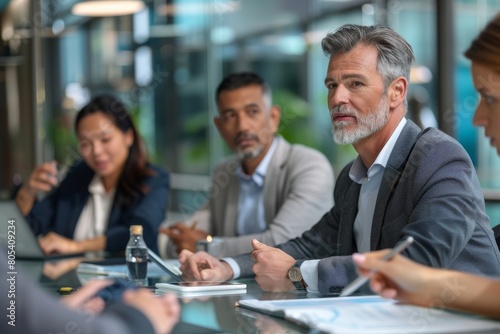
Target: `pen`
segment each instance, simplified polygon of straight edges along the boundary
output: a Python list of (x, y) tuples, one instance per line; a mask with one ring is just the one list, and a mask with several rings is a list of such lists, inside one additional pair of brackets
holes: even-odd
[(198, 224), (198, 221), (194, 221), (190, 228), (193, 230), (195, 230)]
[[(413, 237), (409, 236), (402, 242), (392, 249), (391, 251), (381, 258), (381, 261), (388, 261), (397, 254), (401, 253), (404, 250), (410, 245), (412, 244), (414, 240)], [(340, 297), (348, 296), (358, 289), (370, 279), (366, 276), (360, 276), (357, 278), (343, 289), (340, 295)]]

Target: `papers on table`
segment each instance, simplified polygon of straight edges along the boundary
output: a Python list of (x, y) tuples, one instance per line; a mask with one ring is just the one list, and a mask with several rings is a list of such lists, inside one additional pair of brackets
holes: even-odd
[(466, 314), (399, 304), (394, 301), (383, 299), (377, 296), (368, 296), (364, 297), (320, 298), (285, 300), (239, 300), (237, 306), (284, 318), (292, 322), (305, 327), (331, 333), (359, 334), (372, 333), (388, 334), (395, 333), (401, 334), (406, 333), (465, 333), (500, 330), (500, 321), (495, 321)]
[[(115, 276), (127, 276), (128, 272), (127, 264), (115, 265), (99, 265), (88, 263), (80, 263), (77, 269), (78, 274), (98, 275)], [(147, 277), (156, 277), (169, 275), (155, 263), (151, 262), (148, 262)], [(172, 271), (180, 272), (179, 268), (179, 264), (178, 260), (163, 260), (163, 262), (170, 267)]]

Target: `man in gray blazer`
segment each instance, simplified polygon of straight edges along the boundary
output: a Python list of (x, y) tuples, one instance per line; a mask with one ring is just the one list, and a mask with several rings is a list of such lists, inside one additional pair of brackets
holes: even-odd
[(337, 292), (357, 275), (350, 254), (393, 247), (410, 235), (416, 241), (402, 253), (415, 261), (428, 265), (493, 276), (500, 275), (500, 255), (490, 227), (479, 182), (470, 158), (460, 144), (439, 130), (431, 128), (422, 131), (412, 122), (404, 117), (407, 110), (406, 97), (410, 68), (414, 58), (411, 46), (397, 33), (386, 27), (346, 25), (322, 39), (323, 51), (330, 56), (325, 82), (328, 92), (328, 105), (333, 126), (334, 141), (341, 144), (352, 144), (358, 153), (358, 158), (343, 169), (336, 183), (334, 194), (335, 205), (315, 226), (300, 237), (273, 248), (253, 239), (253, 253), (218, 262), (202, 252), (191, 254), (186, 251), (180, 254), (181, 269), (187, 279), (220, 280), (255, 274), (261, 288), (270, 291), (305, 289), (326, 294)]
[[(264, 80), (254, 73), (236, 73), (228, 76), (221, 82), (217, 90), (216, 97), (219, 114), (214, 120), (219, 132), (231, 149), (238, 154), (219, 164), (214, 170), (208, 204), (204, 209), (193, 216), (190, 223), (179, 223), (167, 229), (162, 229), (176, 245), (178, 253), (183, 249), (194, 251), (197, 240), (206, 238), (207, 233), (223, 239), (222, 256), (234, 256), (252, 250), (251, 240), (256, 238), (270, 245), (277, 245), (299, 236), (313, 225), (333, 204), (333, 193), (334, 173), (328, 161), (320, 152), (301, 145), (292, 145), (276, 134), (281, 118), (280, 108), (272, 104), (270, 87)], [(196, 220), (198, 229), (190, 228)], [(204, 225), (206, 230), (199, 229)]]

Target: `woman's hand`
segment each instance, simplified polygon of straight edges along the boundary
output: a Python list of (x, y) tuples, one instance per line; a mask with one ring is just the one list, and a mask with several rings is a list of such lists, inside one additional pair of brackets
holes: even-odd
[(25, 182), (19, 190), (16, 197), (16, 202), (22, 214), (26, 215), (30, 212), (34, 202), (37, 191), (43, 191), (47, 192), (50, 191), (59, 184), (57, 177), (57, 172), (56, 161), (45, 163), (35, 167), (27, 182)]
[(55, 160), (50, 162), (44, 163), (36, 167), (33, 171), (28, 181), (24, 186), (30, 193), (34, 194), (38, 191), (51, 191), (59, 182), (57, 178), (57, 169)]
[(58, 234), (54, 232), (49, 232), (44, 236), (39, 239), (39, 243), (41, 248), (46, 255), (54, 253), (59, 254), (67, 254), (80, 253), (84, 251), (81, 246), (80, 242), (67, 238)]
[(422, 306), (430, 306), (435, 297), (435, 291), (441, 288), (439, 277), (442, 271), (423, 266), (412, 261), (398, 254), (389, 261), (382, 261), (381, 258), (391, 250), (380, 251), (362, 254), (353, 254), (353, 259), (358, 268), (359, 274), (370, 277), (370, 286), (373, 291), (385, 298), (396, 299), (405, 302)]

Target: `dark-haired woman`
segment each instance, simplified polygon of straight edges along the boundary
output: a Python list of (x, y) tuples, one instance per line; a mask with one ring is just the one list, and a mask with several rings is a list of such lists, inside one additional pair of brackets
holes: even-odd
[[(21, 187), (16, 196), (16, 201), (21, 211), (27, 218), (36, 235), (40, 235), (40, 245), (46, 254), (55, 253), (65, 254), (104, 250), (113, 252), (124, 250), (129, 238), (129, 226), (134, 225), (142, 225), (145, 242), (151, 249), (156, 250), (157, 228), (163, 220), (166, 211), (169, 181), (166, 173), (148, 162), (143, 143), (122, 103), (112, 96), (100, 96), (95, 98), (77, 114), (75, 128), (83, 161), (72, 167), (63, 181), (59, 184), (55, 162), (45, 163), (36, 167), (27, 182)], [(36, 200), (36, 191), (50, 191), (54, 191), (41, 201)]]

